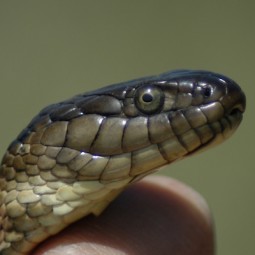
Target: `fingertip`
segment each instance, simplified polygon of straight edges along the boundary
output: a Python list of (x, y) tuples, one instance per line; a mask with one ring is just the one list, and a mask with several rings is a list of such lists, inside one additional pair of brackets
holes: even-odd
[(213, 226), (210, 211), (204, 199), (196, 191), (184, 184), (176, 180), (166, 177), (153, 176), (145, 178), (141, 181), (129, 186), (99, 217), (89, 216), (73, 224), (63, 231), (46, 242), (37, 249), (37, 255), (53, 255), (64, 254), (77, 255), (83, 254), (98, 255), (103, 254), (126, 255), (130, 254), (135, 255), (152, 255), (156, 254), (165, 255), (195, 255), (199, 254), (208, 255), (214, 255), (214, 241)]
[(179, 198), (182, 203), (188, 203), (186, 204), (195, 210), (196, 210), (198, 215), (201, 215), (202, 219), (206, 221), (209, 226), (213, 226), (213, 220), (211, 212), (208, 204), (203, 196), (194, 189), (186, 184), (178, 180), (169, 177), (157, 175), (153, 175), (155, 176), (148, 176), (142, 180), (144, 181), (142, 182), (148, 183), (152, 185), (158, 186), (159, 188), (164, 189), (164, 192), (168, 193), (170, 198)]

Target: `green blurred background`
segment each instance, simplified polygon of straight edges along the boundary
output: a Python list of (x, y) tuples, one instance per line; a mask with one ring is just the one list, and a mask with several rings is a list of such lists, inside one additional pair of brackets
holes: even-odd
[(1, 123), (0, 128), (1, 156), (11, 141), (40, 109), (50, 103), (59, 101), (79, 93), (108, 84), (180, 68), (203, 69), (219, 72), (231, 77), (238, 82), (246, 93), (248, 103), (244, 121), (236, 134), (224, 144), (203, 154), (190, 158), (168, 167), (161, 172), (186, 182), (197, 190), (207, 199), (213, 212), (216, 226), (218, 254), (234, 255), (247, 254), (255, 254), (255, 187), (254, 183), (255, 175), (254, 159), (252, 155), (255, 140), (254, 135), (254, 105), (255, 17), (254, 13), (255, 5), (253, 1), (149, 1), (81, 1), (51, 0), (37, 1), (1, 0), (0, 5), (0, 109)]

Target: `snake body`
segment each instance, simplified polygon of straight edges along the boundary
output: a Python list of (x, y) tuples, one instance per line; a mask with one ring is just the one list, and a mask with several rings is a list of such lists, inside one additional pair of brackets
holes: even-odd
[(40, 112), (11, 144), (3, 158), (0, 170), (0, 255), (26, 255), (39, 243), (50, 236), (56, 234), (71, 223), (89, 214), (99, 215), (104, 209), (126, 186), (165, 165), (225, 140), (235, 131), (241, 121), (245, 106), (245, 97), (239, 86), (229, 78), (212, 72), (180, 70), (113, 85), (74, 97), (60, 103), (51, 105)]

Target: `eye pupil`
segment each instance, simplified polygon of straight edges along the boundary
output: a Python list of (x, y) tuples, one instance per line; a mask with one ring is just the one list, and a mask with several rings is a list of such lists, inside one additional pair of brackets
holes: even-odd
[(150, 94), (147, 93), (142, 96), (142, 100), (147, 103), (154, 101), (153, 100), (153, 96)]

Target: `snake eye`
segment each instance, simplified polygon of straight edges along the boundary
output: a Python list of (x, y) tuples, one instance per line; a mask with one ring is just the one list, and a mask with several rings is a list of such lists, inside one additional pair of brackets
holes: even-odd
[(146, 114), (152, 114), (161, 110), (163, 105), (164, 99), (164, 95), (161, 89), (155, 86), (143, 86), (138, 89), (135, 94), (135, 103), (137, 108), (142, 112)]

